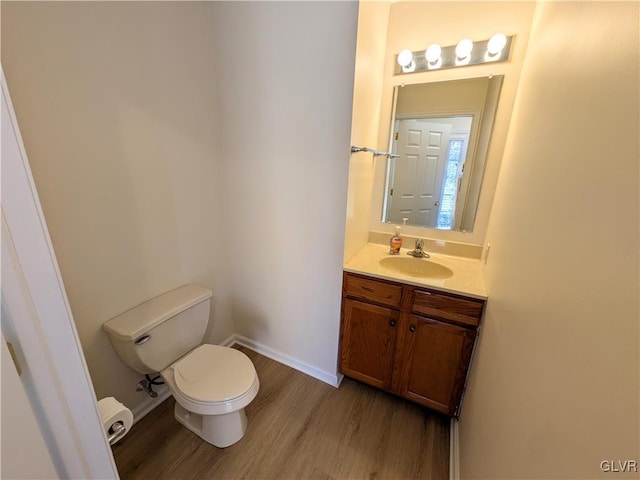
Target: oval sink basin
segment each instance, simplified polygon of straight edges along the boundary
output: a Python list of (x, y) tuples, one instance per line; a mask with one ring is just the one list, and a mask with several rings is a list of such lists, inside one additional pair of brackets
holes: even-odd
[(447, 267), (426, 259), (410, 257), (386, 257), (379, 262), (382, 267), (390, 271), (416, 277), (440, 279), (450, 278), (454, 273)]

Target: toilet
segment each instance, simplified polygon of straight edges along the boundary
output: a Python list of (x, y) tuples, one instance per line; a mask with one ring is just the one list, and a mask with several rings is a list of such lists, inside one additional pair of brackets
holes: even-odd
[(159, 372), (176, 401), (174, 413), (177, 421), (212, 445), (223, 448), (238, 442), (244, 436), (247, 426), (247, 419), (244, 409), (257, 395), (259, 388), (259, 380), (253, 364), (245, 354), (232, 348), (202, 343), (208, 322), (212, 295), (212, 291), (197, 285), (188, 284), (155, 297), (107, 321), (103, 325), (117, 354), (124, 363), (141, 374), (150, 374)]

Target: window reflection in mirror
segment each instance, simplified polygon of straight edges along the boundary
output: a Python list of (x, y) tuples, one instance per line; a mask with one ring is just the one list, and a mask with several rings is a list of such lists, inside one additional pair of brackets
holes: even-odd
[(503, 76), (487, 77), (402, 86), (395, 86), (393, 116), (391, 128), (390, 150), (400, 156), (388, 160), (382, 221), (401, 225), (406, 217), (408, 225), (450, 230), (472, 231), (475, 218), (484, 170), (484, 166)]

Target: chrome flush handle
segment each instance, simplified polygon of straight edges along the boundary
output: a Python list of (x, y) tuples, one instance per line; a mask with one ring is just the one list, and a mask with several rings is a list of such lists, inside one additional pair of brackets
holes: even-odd
[(149, 335), (144, 335), (144, 336), (138, 339), (134, 342), (137, 345), (142, 345), (149, 341), (151, 338), (151, 336)]

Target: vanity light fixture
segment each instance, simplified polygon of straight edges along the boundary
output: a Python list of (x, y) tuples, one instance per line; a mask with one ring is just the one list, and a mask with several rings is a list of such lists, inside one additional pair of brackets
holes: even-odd
[(426, 50), (420, 51), (403, 50), (398, 54), (395, 74), (403, 74), (458, 67), (506, 61), (509, 57), (513, 36), (507, 36), (502, 33), (497, 33), (487, 40), (473, 42), (470, 38), (463, 38), (457, 45), (441, 46), (435, 43), (430, 45)]

